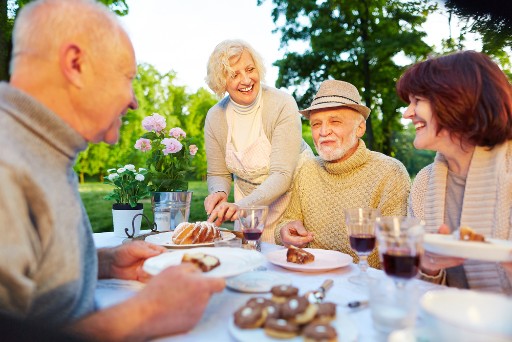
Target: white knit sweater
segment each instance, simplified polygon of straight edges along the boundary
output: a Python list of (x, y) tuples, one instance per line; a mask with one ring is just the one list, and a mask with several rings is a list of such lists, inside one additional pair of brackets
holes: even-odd
[[(461, 216), (461, 225), (469, 226), (479, 233), (497, 239), (512, 240), (511, 227), (512, 189), (512, 140), (491, 150), (481, 147), (476, 147), (471, 162), (467, 177)], [(437, 232), (438, 227), (445, 222), (444, 215), (445, 209), (446, 183), (448, 168), (446, 160), (442, 154), (438, 153), (433, 163), (421, 170), (415, 179), (411, 191), (409, 201), (409, 215), (425, 219), (427, 227), (427, 232)], [(466, 260), (464, 267), (470, 288), (497, 292), (508, 293), (512, 292), (511, 281), (508, 277), (504, 269), (499, 263), (484, 262), (473, 260)]]

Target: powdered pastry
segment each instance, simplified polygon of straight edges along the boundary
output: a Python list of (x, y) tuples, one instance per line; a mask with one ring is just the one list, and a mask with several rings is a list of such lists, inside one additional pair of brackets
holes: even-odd
[(211, 243), (216, 239), (221, 237), (220, 231), (215, 224), (208, 222), (204, 221), (194, 223), (184, 222), (179, 224), (174, 231), (172, 236), (172, 240), (175, 244), (180, 245), (188, 244)]

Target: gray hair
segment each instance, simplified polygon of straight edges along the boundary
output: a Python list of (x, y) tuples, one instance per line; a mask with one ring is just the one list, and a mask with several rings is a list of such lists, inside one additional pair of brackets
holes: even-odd
[(122, 27), (116, 16), (105, 6), (95, 0), (36, 0), (23, 7), (16, 19), (13, 31), (13, 49), (10, 67), (11, 74), (16, 67), (17, 56), (25, 55), (34, 56), (38, 58), (51, 58), (58, 55), (61, 44), (67, 41), (79, 43), (84, 42), (92, 55), (97, 56), (106, 51), (112, 51), (121, 45), (121, 37)]
[(226, 78), (234, 73), (230, 66), (230, 58), (239, 58), (244, 51), (248, 52), (254, 60), (255, 66), (259, 73), (261, 81), (264, 80), (266, 71), (261, 56), (246, 42), (242, 40), (224, 40), (216, 46), (209, 58), (207, 66), (207, 75), (205, 80), (209, 88), (219, 97), (223, 97), (226, 91)]

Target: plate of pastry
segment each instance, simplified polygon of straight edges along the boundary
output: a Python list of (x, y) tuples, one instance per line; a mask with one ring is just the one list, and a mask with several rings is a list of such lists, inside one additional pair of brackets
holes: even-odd
[(203, 271), (205, 276), (214, 277), (229, 277), (238, 275), (252, 270), (260, 266), (266, 262), (265, 256), (259, 252), (240, 248), (220, 247), (213, 248), (207, 247), (200, 247), (191, 249), (182, 249), (174, 251), (170, 251), (148, 259), (143, 263), (143, 270), (152, 275), (156, 275), (169, 266), (179, 265), (185, 260), (196, 263)]
[(353, 262), (352, 256), (337, 251), (331, 250), (304, 248), (305, 249), (299, 248), (291, 247), (271, 252), (266, 255), (268, 261), (275, 265), (294, 271), (307, 272), (319, 272), (331, 270), (347, 266)]
[(317, 341), (327, 341), (352, 342), (357, 341), (359, 333), (354, 322), (347, 314), (338, 312), (333, 320), (328, 323), (324, 323), (305, 325), (303, 329), (299, 328), (296, 332), (286, 321), (282, 319), (275, 320), (274, 325), (266, 329), (272, 328), (270, 333), (280, 337), (272, 337), (265, 328), (243, 329), (236, 326), (234, 318), (231, 319), (228, 326), (230, 333), (236, 341), (243, 342), (250, 342), (257, 341), (261, 342), (284, 341), (282, 340), (297, 342), (306, 340)]
[(205, 222), (199, 222), (193, 223), (185, 222), (178, 225), (175, 230), (154, 235), (148, 235), (144, 241), (174, 249), (185, 249), (197, 247), (214, 246), (214, 239), (230, 240), (235, 238), (235, 235), (223, 228), (216, 227), (213, 223)]
[(512, 241), (496, 239), (485, 237), (476, 233), (469, 228), (465, 227), (461, 227), (460, 232), (461, 236), (455, 236), (452, 234), (425, 234), (423, 244), (426, 251), (442, 255), (461, 258), (495, 262), (512, 261)]

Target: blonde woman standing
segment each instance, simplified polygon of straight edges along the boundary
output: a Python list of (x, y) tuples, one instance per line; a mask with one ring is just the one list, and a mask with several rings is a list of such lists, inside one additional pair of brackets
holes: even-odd
[[(276, 222), (280, 218), (290, 199), (290, 187), (294, 173), (301, 159), (314, 155), (310, 148), (301, 138), (301, 123), (297, 105), (292, 96), (280, 90), (260, 84), (266, 73), (260, 56), (250, 45), (241, 40), (225, 40), (216, 46), (208, 61), (206, 82), (212, 91), (221, 98), (227, 93), (229, 94), (208, 111), (204, 129), (207, 158), (207, 178), (209, 194), (204, 203), (210, 222), (214, 222), (218, 225), (227, 220), (236, 220), (239, 205), (269, 205), (270, 211), (262, 237), (262, 241), (274, 243), (274, 230)], [(234, 203), (227, 202), (233, 180), (234, 182)]]

